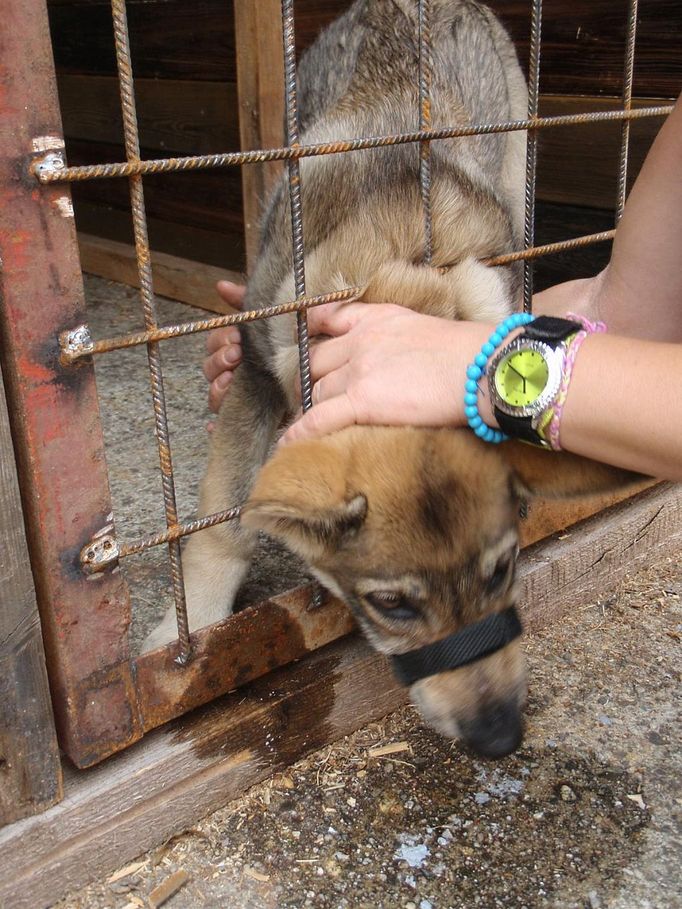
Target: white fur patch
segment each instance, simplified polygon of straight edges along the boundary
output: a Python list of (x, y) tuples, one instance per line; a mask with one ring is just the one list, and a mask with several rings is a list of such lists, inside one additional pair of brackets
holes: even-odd
[(460, 318), (465, 320), (497, 322), (505, 318), (511, 311), (508, 288), (502, 273), (493, 267), (488, 267), (472, 257), (468, 257), (448, 272), (448, 279), (454, 284), (460, 306)]

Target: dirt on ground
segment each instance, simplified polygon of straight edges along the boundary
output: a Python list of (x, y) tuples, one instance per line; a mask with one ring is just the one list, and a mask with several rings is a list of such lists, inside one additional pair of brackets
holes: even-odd
[(58, 902), (58, 909), (137, 909), (164, 904), (172, 909), (257, 909), (315, 907), (322, 909), (493, 909), (549, 907), (556, 909), (674, 909), (682, 906), (680, 750), (680, 654), (682, 646), (682, 567), (667, 559), (628, 579), (616, 592), (571, 615), (526, 643), (531, 679), (527, 738), (518, 753), (497, 763), (483, 763), (431, 731), (409, 707), (305, 759), (114, 874)]

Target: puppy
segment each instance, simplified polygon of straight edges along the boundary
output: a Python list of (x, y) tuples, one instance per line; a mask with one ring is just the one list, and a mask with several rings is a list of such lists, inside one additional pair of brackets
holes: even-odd
[[(279, 538), (305, 559), (321, 582), (349, 605), (372, 644), (386, 654), (401, 654), (429, 644), (514, 604), (519, 499), (536, 494), (569, 495), (613, 484), (612, 472), (568, 456), (562, 457), (510, 443), (496, 447), (481, 442), (469, 431), (355, 427), (324, 439), (290, 445), (266, 462), (279, 428), (297, 408), (295, 316), (256, 321), (243, 330), (243, 360), (219, 414), (201, 494), (201, 516), (246, 502), (241, 521), (218, 525), (190, 538), (183, 559), (189, 619), (192, 630), (226, 618), (246, 573), (259, 529)], [(445, 318), (499, 321), (520, 305), (519, 266), (487, 268), (481, 260), (519, 247), (523, 218), (525, 132), (440, 140), (431, 145), (432, 266), (424, 267), (423, 215), (419, 184), (419, 147), (413, 143), (300, 161), (307, 294), (314, 295), (360, 285), (365, 303), (389, 301)], [(299, 68), (299, 109), (303, 144), (414, 131), (418, 123), (418, 5), (416, 0), (358, 0), (306, 51)], [(490, 10), (474, 0), (432, 0), (432, 120), (434, 127), (524, 119), (526, 115), (526, 88), (512, 43)], [(514, 749), (520, 740), (526, 674), (517, 640), (459, 669), (435, 673), (412, 684), (411, 694), (427, 719), (446, 736), (462, 738), (481, 754), (497, 757)], [(271, 198), (263, 221), (260, 254), (247, 289), (246, 310), (294, 300), (290, 204), (285, 180)], [(148, 638), (147, 647), (161, 646), (177, 636), (172, 612)]]

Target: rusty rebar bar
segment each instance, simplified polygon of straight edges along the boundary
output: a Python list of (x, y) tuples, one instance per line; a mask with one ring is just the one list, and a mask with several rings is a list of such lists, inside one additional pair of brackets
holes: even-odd
[[(629, 0), (623, 80), (622, 108), (626, 111), (631, 111), (637, 24), (638, 0)], [(615, 219), (617, 225), (623, 213), (627, 191), (628, 156), (630, 131), (630, 121), (626, 119), (622, 122), (617, 202)]]
[[(534, 0), (532, 7), (529, 58), (528, 97), (528, 119), (536, 122), (538, 118), (542, 12), (542, 0)], [(537, 130), (531, 127), (527, 134), (524, 219), (524, 248), (528, 249), (534, 247), (535, 223), (535, 201), (537, 158)], [(525, 259), (523, 269), (523, 307), (525, 312), (530, 312), (532, 308), (533, 284), (533, 266), (532, 259)]]
[[(431, 45), (431, 11), (430, 0), (419, 0), (418, 9), (419, 51), (419, 128), (421, 133), (429, 129), (432, 124), (431, 90), (432, 72)], [(420, 155), (420, 185), (424, 224), (424, 252), (423, 261), (425, 265), (431, 265), (433, 235), (431, 193), (431, 147), (429, 141), (421, 141), (419, 149)]]
[[(293, 149), (300, 148), (298, 113), (295, 35), (293, 0), (282, 0), (282, 15), (285, 79), (286, 139), (288, 146)], [(301, 177), (299, 159), (291, 157), (288, 161), (288, 184), (291, 218), (292, 240), (292, 251), (296, 300), (304, 299), (306, 292)], [(306, 412), (312, 405), (312, 386), (309, 357), (309, 341), (306, 308), (297, 310), (297, 335), (299, 355), (299, 367), (301, 386), (302, 409)]]
[(584, 125), (596, 122), (614, 122), (669, 115), (674, 105), (656, 105), (627, 111), (619, 110), (573, 114), (468, 126), (452, 126), (408, 133), (343, 140), (332, 142), (239, 152), (99, 164), (57, 168), (46, 166), (39, 160), (33, 164), (33, 175), (41, 183), (76, 182), (88, 180), (174, 172), (181, 172), (320, 156), (405, 144), (525, 130)]
[(231, 520), (238, 518), (241, 512), (241, 506), (234, 507), (190, 522), (174, 525), (161, 532), (147, 536), (135, 541), (121, 544), (119, 548), (118, 559), (132, 555), (138, 554), (155, 546), (178, 540), (183, 537)]
[[(132, 333), (122, 336), (93, 341), (83, 325), (62, 333), (59, 338), (62, 362), (66, 365), (86, 356), (114, 351), (159, 341), (163, 341), (227, 326), (236, 325), (289, 313), (334, 302), (350, 302), (362, 293), (362, 286), (354, 286), (326, 294), (308, 297), (271, 307), (165, 326), (148, 331)], [(501, 255), (483, 260), (484, 264), (495, 267), (566, 251), (613, 239), (616, 230), (609, 230)]]
[[(148, 341), (147, 346), (148, 361), (161, 475), (166, 524), (169, 528), (178, 525), (178, 518), (160, 349), (157, 341)], [(125, 0), (111, 0), (126, 155), (129, 162), (135, 163), (140, 161), (140, 150), (126, 9)], [(148, 238), (142, 177), (139, 173), (129, 177), (135, 246), (145, 327), (150, 332), (158, 328), (158, 322), (153, 287), (150, 247)], [(179, 660), (186, 663), (191, 653), (180, 549), (178, 539), (170, 539), (168, 544), (180, 647)]]

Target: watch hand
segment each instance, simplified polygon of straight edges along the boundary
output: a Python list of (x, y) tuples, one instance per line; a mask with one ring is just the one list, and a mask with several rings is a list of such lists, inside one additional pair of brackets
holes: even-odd
[(523, 385), (523, 392), (524, 396), (526, 393), (526, 378), (517, 370), (510, 363), (509, 365), (509, 369), (515, 373), (522, 379)]

